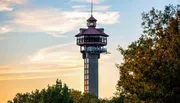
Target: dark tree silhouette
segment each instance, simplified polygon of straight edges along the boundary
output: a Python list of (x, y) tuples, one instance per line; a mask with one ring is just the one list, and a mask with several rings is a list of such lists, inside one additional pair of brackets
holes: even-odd
[(120, 71), (120, 79), (117, 85), (117, 89), (126, 96), (126, 103), (138, 103), (142, 102), (149, 103), (178, 103), (180, 100), (180, 16), (178, 16), (178, 10), (180, 9), (180, 5), (175, 6), (171, 5), (165, 7), (165, 11), (160, 11), (153, 8), (150, 12), (142, 14), (142, 19), (143, 21), (142, 26), (144, 30), (143, 35), (136, 41), (129, 45), (127, 49), (124, 49), (120, 47), (118, 49), (124, 57), (124, 62), (117, 66)]
[(8, 103), (73, 103), (73, 99), (69, 92), (69, 90), (67, 86), (65, 85), (67, 84), (62, 85), (62, 82), (59, 80), (57, 80), (55, 85), (51, 86), (47, 86), (49, 87), (46, 89), (40, 90), (42, 91), (36, 90), (30, 93), (27, 93), (23, 94), (19, 93), (14, 97), (13, 101), (8, 101)]

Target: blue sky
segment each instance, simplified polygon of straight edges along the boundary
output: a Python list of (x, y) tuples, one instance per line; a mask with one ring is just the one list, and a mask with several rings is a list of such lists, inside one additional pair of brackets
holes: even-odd
[[(90, 15), (90, 0), (7, 0), (0, 0), (0, 71), (0, 89), (2, 87), (14, 91), (6, 96), (0, 93), (0, 97), (5, 98), (1, 101), (14, 96), (16, 92), (21, 92), (30, 91), (36, 88), (44, 88), (48, 84), (53, 84), (56, 78), (61, 79), (73, 88), (83, 90), (83, 61), (78, 47), (75, 43), (75, 36), (79, 31), (79, 27), (86, 27), (86, 20)], [(98, 21), (98, 27), (102, 27), (105, 28), (105, 32), (110, 35), (107, 48), (112, 53), (108, 55), (102, 55), (100, 61), (100, 66), (99, 70), (100, 74), (100, 97), (111, 97), (115, 91), (115, 86), (119, 77), (118, 69), (115, 67), (115, 63), (122, 63), (122, 55), (116, 50), (119, 44), (123, 47), (127, 47), (132, 42), (138, 39), (142, 33), (141, 24), (141, 14), (143, 11), (148, 12), (152, 7), (163, 10), (164, 6), (169, 4), (173, 4), (175, 5), (180, 4), (180, 0), (94, 0), (94, 16)], [(13, 82), (20, 82), (23, 84), (12, 87), (11, 86)], [(30, 88), (28, 83), (36, 84)], [(23, 86), (23, 89), (17, 89)], [(108, 78), (110, 76), (113, 78)]]
[[(14, 0), (14, 2), (8, 3), (7, 8), (13, 9), (12, 11), (10, 10), (1, 10), (0, 15), (0, 27), (2, 28), (4, 27), (8, 29), (7, 32), (10, 29), (14, 29), (16, 30), (11, 30), (8, 32), (3, 33), (2, 29), (0, 32), (3, 35), (0, 35), (1, 43), (0, 45), (1, 49), (1, 55), (5, 56), (6, 59), (1, 62), (0, 63), (6, 63), (20, 57), (13, 56), (9, 60), (10, 51), (17, 52), (24, 52), (20, 54), (34, 52), (31, 50), (39, 49), (40, 47), (44, 47), (54, 45), (58, 43), (69, 42), (75, 40), (73, 35), (78, 32), (78, 26), (70, 30), (65, 33), (56, 33), (59, 35), (64, 35), (68, 37), (62, 38), (56, 38), (49, 35), (41, 30), (33, 31), (35, 27), (28, 31), (22, 29), (27, 29), (28, 27), (25, 28), (21, 27), (16, 28), (16, 26), (25, 26), (21, 24), (27, 21), (25, 21), (20, 23), (18, 22), (14, 23), (18, 17), (16, 17), (16, 14), (21, 13), (27, 13), (32, 11), (35, 12), (39, 10), (42, 10), (50, 12), (49, 9), (57, 9), (68, 12), (75, 11), (72, 7), (75, 6), (85, 6), (87, 7), (82, 9), (88, 9), (86, 10), (75, 10), (78, 12), (89, 12), (90, 6), (88, 3), (82, 0), (52, 0), (54, 1), (48, 0)], [(107, 28), (107, 33), (112, 34), (111, 38), (116, 42), (115, 45), (113, 41), (112, 45), (116, 46), (119, 44), (123, 45), (123, 46), (128, 44), (132, 41), (136, 40), (141, 32), (140, 26), (141, 20), (141, 14), (143, 11), (147, 11), (154, 7), (159, 9), (163, 9), (164, 5), (170, 4), (178, 4), (178, 0), (122, 0), (99, 0), (99, 3), (95, 4), (95, 8), (99, 6), (109, 6), (109, 9), (105, 9), (101, 11), (94, 11), (103, 13), (108, 12), (118, 12), (119, 14), (119, 18), (115, 18), (119, 21), (118, 23), (114, 23), (110, 25), (103, 25), (104, 23), (98, 25), (102, 27)], [(53, 14), (48, 14), (53, 16), (49, 19), (52, 19), (56, 15), (52, 13)], [(23, 18), (22, 14), (19, 18), (19, 20)], [(88, 16), (84, 17), (84, 23), (86, 22), (85, 19)], [(42, 26), (38, 24), (34, 26)], [(48, 25), (48, 22), (43, 25)], [(9, 51), (9, 55), (4, 55), (8, 53)], [(58, 25), (60, 29), (60, 27), (62, 25)], [(41, 43), (37, 42), (41, 41)], [(28, 23), (26, 26), (29, 25)], [(43, 14), (46, 15), (46, 13)], [(11, 26), (9, 27), (6, 26)], [(124, 38), (129, 38), (127, 39)]]

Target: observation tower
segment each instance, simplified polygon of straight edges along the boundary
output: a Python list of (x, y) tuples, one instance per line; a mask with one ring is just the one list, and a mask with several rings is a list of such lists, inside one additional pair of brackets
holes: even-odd
[(103, 28), (96, 28), (97, 21), (93, 16), (93, 1), (91, 4), (91, 16), (87, 21), (87, 28), (80, 28), (80, 33), (74, 36), (77, 38), (77, 42), (76, 42), (79, 47), (80, 45), (80, 52), (82, 53), (82, 57), (84, 60), (84, 92), (87, 93), (91, 93), (98, 97), (98, 59), (100, 59), (100, 54), (103, 53), (107, 53), (107, 49), (105, 47), (107, 44), (107, 37), (109, 37), (110, 36), (105, 33)]

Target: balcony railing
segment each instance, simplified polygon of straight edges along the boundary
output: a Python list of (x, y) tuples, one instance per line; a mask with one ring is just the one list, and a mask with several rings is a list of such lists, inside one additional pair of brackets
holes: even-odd
[(108, 52), (106, 51), (108, 50), (104, 47), (91, 47), (93, 46), (87, 47), (82, 47), (84, 46), (80, 47), (80, 51), (82, 52), (95, 53), (99, 53), (97, 54), (102, 53)]

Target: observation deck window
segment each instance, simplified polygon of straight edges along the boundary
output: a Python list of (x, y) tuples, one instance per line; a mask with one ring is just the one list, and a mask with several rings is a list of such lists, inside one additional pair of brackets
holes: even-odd
[(99, 36), (79, 36), (81, 37), (77, 37), (77, 41), (78, 45), (79, 43), (90, 42), (94, 42), (107, 43), (107, 37)]

